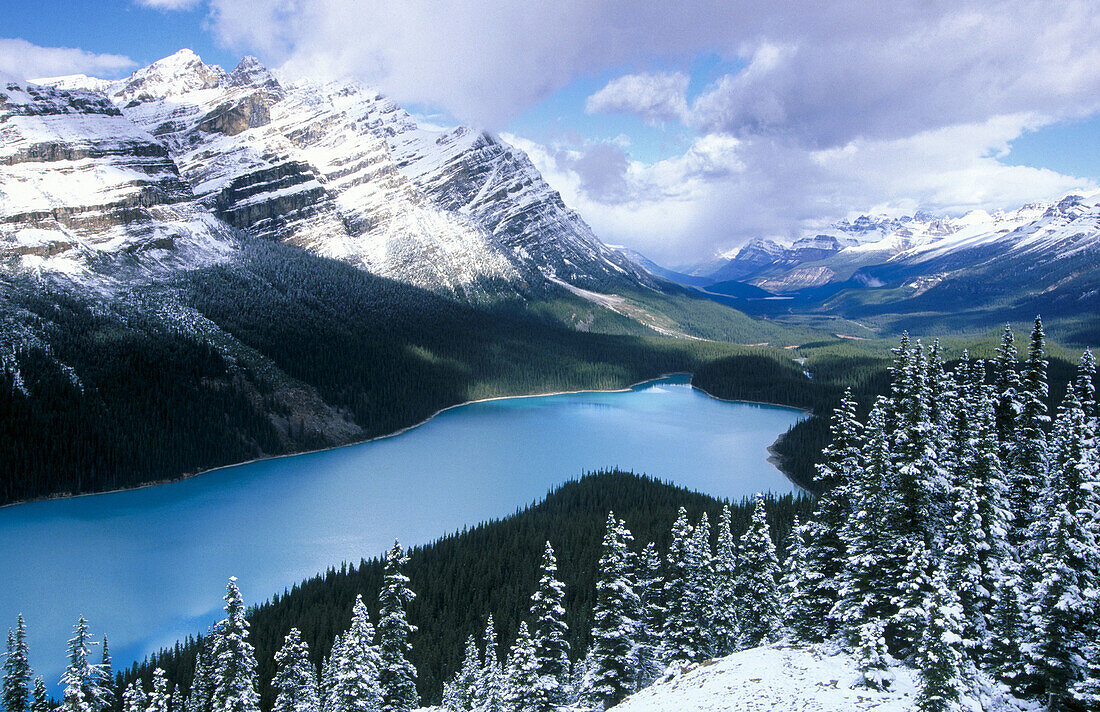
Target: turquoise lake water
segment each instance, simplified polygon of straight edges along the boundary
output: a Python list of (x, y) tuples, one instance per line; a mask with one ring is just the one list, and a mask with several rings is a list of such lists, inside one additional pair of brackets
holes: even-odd
[(65, 642), (78, 615), (86, 616), (96, 636), (108, 635), (116, 668), (205, 627), (219, 618), (226, 579), (235, 574), (248, 603), (258, 602), (326, 568), (381, 553), (397, 537), (406, 545), (425, 543), (467, 525), (507, 515), (541, 497), (552, 487), (590, 471), (615, 467), (651, 475), (716, 496), (737, 499), (759, 491), (788, 492), (796, 489), (768, 460), (767, 446), (804, 416), (800, 411), (772, 406), (719, 401), (689, 386), (687, 377), (671, 377), (615, 393), (585, 393), (496, 400), (456, 407), (401, 435), (339, 449), (240, 465), (177, 482), (129, 491), (25, 504), (0, 509), (0, 628), (12, 627), (19, 612), (27, 619), (32, 666), (53, 687), (65, 663)]

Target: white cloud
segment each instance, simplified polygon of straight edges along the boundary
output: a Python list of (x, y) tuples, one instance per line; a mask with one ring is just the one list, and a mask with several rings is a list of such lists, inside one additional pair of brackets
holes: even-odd
[(649, 123), (654, 124), (684, 120), (688, 113), (686, 94), (690, 79), (687, 75), (679, 72), (624, 75), (615, 79), (587, 99), (585, 109), (587, 113), (626, 112), (636, 114)]
[(19, 38), (0, 38), (0, 71), (22, 79), (29, 79), (81, 73), (96, 76), (113, 77), (136, 66), (135, 62), (126, 56), (111, 54), (95, 54), (77, 48), (41, 47)]
[(188, 10), (195, 7), (200, 4), (203, 0), (134, 0), (139, 5), (156, 9), (173, 11), (184, 10)]

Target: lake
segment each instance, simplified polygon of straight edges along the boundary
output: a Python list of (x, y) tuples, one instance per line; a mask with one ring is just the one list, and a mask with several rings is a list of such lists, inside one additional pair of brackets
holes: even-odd
[(615, 467), (647, 474), (720, 497), (739, 499), (759, 491), (788, 492), (797, 489), (768, 460), (767, 446), (805, 415), (795, 409), (717, 400), (690, 386), (685, 375), (646, 383), (624, 392), (592, 392), (485, 401), (453, 408), (402, 434), (354, 446), (224, 468), (178, 482), (128, 491), (24, 504), (0, 509), (0, 627), (14, 626), (19, 611), (27, 620), (32, 665), (53, 689), (65, 664), (65, 643), (78, 614), (87, 617), (95, 636), (108, 635), (116, 668), (187, 635), (202, 631), (220, 617), (225, 581), (235, 574), (248, 603), (256, 603), (328, 567), (381, 554), (397, 537), (406, 545), (425, 543), (467, 525), (509, 514), (546, 494), (552, 487), (590, 471)]

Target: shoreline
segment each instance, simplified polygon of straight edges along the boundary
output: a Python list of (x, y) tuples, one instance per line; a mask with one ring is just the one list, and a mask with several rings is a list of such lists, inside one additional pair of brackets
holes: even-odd
[[(642, 386), (678, 376), (687, 376), (689, 386), (715, 400), (730, 403), (742, 403), (792, 409), (810, 416), (812, 412), (807, 409), (775, 403), (738, 399), (721, 398), (692, 383), (693, 373), (678, 371), (662, 374), (633, 383), (621, 388), (603, 389), (580, 389), (512, 395), (493, 396), (465, 401), (440, 408), (421, 420), (389, 433), (314, 449), (274, 455), (268, 455), (233, 463), (208, 468), (176, 477), (151, 481), (132, 486), (94, 492), (74, 493), (56, 493), (42, 497), (8, 503), (0, 506), (0, 510), (16, 506), (56, 500), (67, 500), (113, 494), (169, 484), (190, 479), (218, 471), (266, 461), (319, 453), (365, 444), (399, 436), (427, 424), (440, 415), (448, 411), (476, 404), (504, 400), (596, 393), (622, 393), (634, 390)], [(766, 448), (770, 456), (767, 461), (772, 464), (794, 485), (807, 492), (811, 492), (781, 467), (779, 458), (773, 449), (778, 439)]]

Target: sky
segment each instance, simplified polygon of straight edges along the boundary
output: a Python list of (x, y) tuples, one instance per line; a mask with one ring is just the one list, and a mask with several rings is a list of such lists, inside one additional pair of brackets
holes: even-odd
[(557, 0), (547, 3), (511, 0), (68, 0), (55, 2), (7, 0), (0, 6), (0, 71), (26, 78), (78, 73), (113, 79), (185, 47), (228, 69), (247, 53), (289, 76), (351, 78), (372, 84), (417, 115), (435, 124), (465, 123), (497, 134), (528, 153), (545, 177), (608, 243), (628, 245), (667, 265), (688, 266), (756, 238), (791, 239), (857, 214), (903, 214), (923, 209), (947, 215), (1007, 209), (1100, 185), (1100, 7), (1092, 0), (829, 0), (664, 0)]

